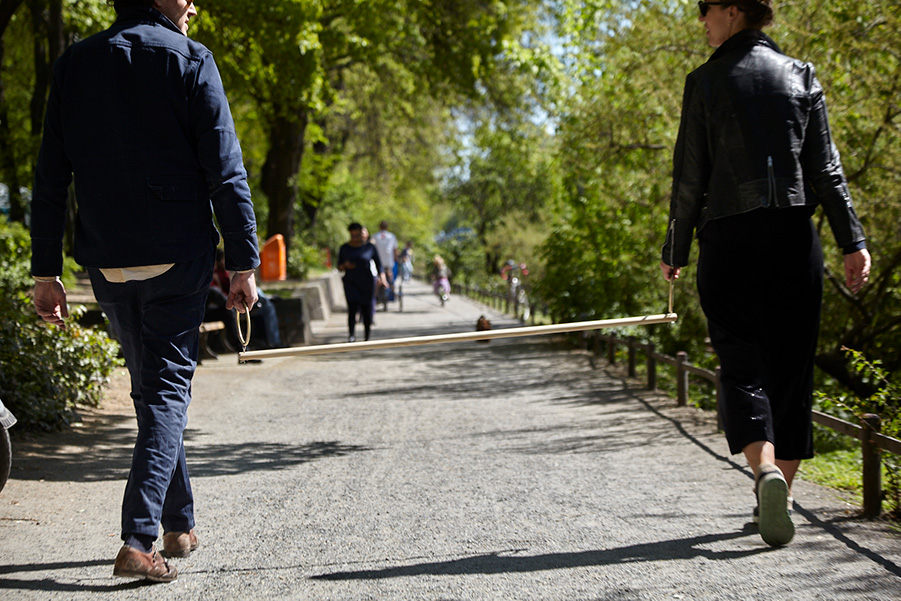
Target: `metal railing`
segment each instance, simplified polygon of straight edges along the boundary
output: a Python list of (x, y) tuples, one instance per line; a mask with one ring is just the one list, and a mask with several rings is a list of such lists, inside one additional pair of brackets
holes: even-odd
[[(511, 299), (508, 291), (490, 290), (479, 287), (466, 284), (455, 284), (452, 284), (452, 293), (468, 297), (504, 314), (512, 315), (525, 322), (522, 318), (523, 312), (521, 307), (519, 306), (518, 299)], [(536, 325), (537, 315), (536, 307), (532, 304), (529, 321), (532, 325)]]
[[(861, 424), (857, 425), (818, 411), (813, 411), (813, 421), (840, 433), (860, 440), (862, 453), (863, 515), (867, 517), (878, 517), (881, 513), (883, 500), (881, 457), (883, 450), (901, 456), (901, 440), (881, 434), (880, 416), (873, 414), (865, 414)], [(656, 352), (654, 344), (638, 342), (634, 337), (623, 339), (613, 334), (603, 334), (597, 331), (590, 336), (594, 339), (594, 354), (600, 355), (600, 342), (606, 342), (606, 357), (609, 363), (616, 364), (616, 346), (627, 346), (627, 368), (629, 377), (637, 377), (637, 351), (643, 351), (646, 361), (647, 385), (650, 390), (657, 390), (657, 364), (662, 363), (675, 368), (677, 406), (687, 406), (689, 395), (690, 376), (696, 376), (710, 381), (715, 387), (718, 408), (722, 398), (722, 386), (719, 368), (712, 370), (702, 368), (689, 364), (687, 352), (680, 352), (674, 357)]]

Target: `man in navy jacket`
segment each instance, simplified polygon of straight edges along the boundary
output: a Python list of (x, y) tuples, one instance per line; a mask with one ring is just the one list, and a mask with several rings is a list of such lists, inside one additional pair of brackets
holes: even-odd
[(122, 547), (114, 565), (114, 575), (169, 582), (178, 574), (155, 550), (154, 543), (163, 525), (163, 555), (185, 557), (199, 546), (194, 530), (193, 499), (185, 461), (183, 434), (198, 351), (198, 340), (219, 234), (212, 220), (215, 214), (225, 246), (226, 266), (232, 276), (227, 306), (243, 311), (258, 301), (253, 269), (259, 265), (255, 220), (239, 143), (218, 70), (208, 49), (186, 37), (188, 20), (197, 14), (191, 0), (114, 0), (118, 18), (109, 29), (70, 47), (55, 65), (36, 176), (32, 206), (32, 272), (35, 279), (34, 303), (38, 314), (47, 322), (65, 327), (66, 295), (60, 280), (67, 193), (74, 174), (76, 202), (74, 257), (89, 273), (95, 295), (119, 339), (130, 375), (139, 431), (122, 507)]

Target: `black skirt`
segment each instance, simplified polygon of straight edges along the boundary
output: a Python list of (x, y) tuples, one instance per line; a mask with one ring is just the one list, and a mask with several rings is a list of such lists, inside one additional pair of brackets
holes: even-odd
[(749, 442), (766, 441), (774, 443), (777, 460), (807, 459), (813, 456), (811, 413), (815, 354), (819, 327), (823, 285), (823, 257), (819, 239), (812, 222), (809, 207), (785, 209), (761, 209), (709, 222), (699, 234), (700, 250), (697, 278), (702, 307), (708, 320), (709, 333), (722, 367), (723, 400), (720, 409), (731, 453), (739, 453)]

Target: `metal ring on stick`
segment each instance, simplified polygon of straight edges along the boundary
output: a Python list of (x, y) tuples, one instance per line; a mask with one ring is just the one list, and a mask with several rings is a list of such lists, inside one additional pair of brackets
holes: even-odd
[(242, 353), (244, 352), (249, 344), (251, 337), (251, 324), (250, 309), (245, 301), (241, 301), (245, 310), (244, 314), (246, 317), (246, 324), (247, 334), (245, 339), (242, 333), (241, 322), (240, 318), (241, 312), (237, 311), (235, 312), (237, 328), (237, 335), (242, 347)]

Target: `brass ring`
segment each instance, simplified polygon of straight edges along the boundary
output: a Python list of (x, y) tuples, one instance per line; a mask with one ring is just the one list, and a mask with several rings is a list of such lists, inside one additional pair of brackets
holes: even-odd
[(250, 309), (245, 301), (241, 301), (245, 310), (244, 314), (246, 317), (246, 324), (247, 334), (245, 339), (242, 333), (240, 317), (241, 313), (237, 311), (235, 312), (237, 327), (237, 335), (241, 344), (245, 349), (249, 344), (251, 337), (251, 324)]

